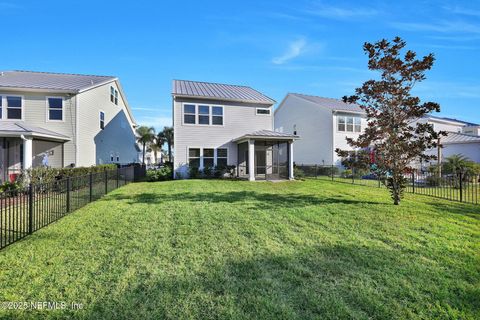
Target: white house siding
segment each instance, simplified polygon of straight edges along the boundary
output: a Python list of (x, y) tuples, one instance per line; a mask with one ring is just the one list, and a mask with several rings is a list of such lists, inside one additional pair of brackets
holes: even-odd
[[(221, 101), (217, 100), (185, 99), (176, 98), (173, 103), (174, 125), (174, 144), (175, 148), (174, 167), (176, 173), (176, 177), (187, 175), (188, 152), (188, 148), (228, 148), (228, 164), (237, 165), (237, 144), (232, 142), (232, 140), (246, 134), (259, 130), (273, 130), (273, 108), (270, 115), (256, 115), (256, 107), (261, 107), (265, 109), (266, 105), (249, 104), (234, 102)], [(223, 106), (224, 118), (223, 117), (224, 126), (214, 126), (183, 124), (183, 103), (190, 103)]]
[[(64, 146), (64, 153), (63, 162), (55, 162), (55, 166), (66, 166), (75, 162), (75, 114), (76, 97), (73, 95), (62, 94), (44, 93), (21, 92), (15, 91), (0, 91), (0, 96), (10, 95), (23, 96), (23, 120), (8, 120), (2, 119), (1, 121), (8, 121), (21, 123), (23, 122), (29, 125), (43, 128), (62, 134), (71, 138), (72, 140), (66, 142)], [(47, 121), (47, 97), (54, 97), (64, 97), (64, 108), (63, 121)]]
[(361, 123), (362, 127), (362, 132), (366, 125), (366, 121), (365, 117), (359, 114), (338, 111), (334, 112), (331, 108), (318, 105), (309, 101), (293, 95), (287, 95), (275, 112), (275, 130), (287, 133), (293, 133), (295, 127), (300, 139), (295, 142), (295, 162), (298, 164), (322, 164), (329, 165), (334, 164), (338, 165), (340, 160), (335, 151), (336, 147), (343, 150), (354, 150), (346, 143), (346, 137), (357, 138), (360, 133), (339, 132), (337, 126), (337, 115), (347, 116), (362, 117)]
[(333, 144), (332, 111), (295, 96), (288, 95), (277, 109), (275, 113), (275, 130), (281, 132), (293, 134), (294, 128), (296, 128), (297, 134), (300, 138), (295, 144), (295, 156), (294, 161), (298, 164), (328, 164), (332, 163), (333, 158)]
[[(361, 133), (363, 132), (367, 125), (367, 121), (365, 116), (358, 114), (354, 113), (342, 112), (336, 112), (333, 116), (334, 134), (333, 143), (334, 147), (332, 151), (333, 153), (333, 164), (338, 165), (340, 164), (341, 159), (335, 151), (337, 148), (342, 150), (351, 151), (355, 149), (347, 143), (346, 137), (347, 138), (357, 139)], [(361, 124), (362, 132), (356, 133), (354, 132), (344, 132), (338, 131), (337, 120), (338, 115), (339, 116), (361, 117)]]
[[(78, 94), (79, 120), (79, 127), (78, 131), (79, 141), (78, 152), (79, 150), (79, 161), (78, 166), (89, 166), (97, 164), (112, 163), (110, 157), (114, 156), (114, 162), (117, 162), (116, 157), (118, 154), (120, 163), (125, 163), (136, 162), (137, 158), (137, 150), (135, 146), (135, 135), (132, 120), (128, 113), (124, 99), (121, 95), (116, 82), (111, 82)], [(114, 86), (119, 92), (118, 106), (110, 101), (110, 87)], [(105, 112), (105, 130), (100, 130), (100, 111)]]
[(38, 140), (34, 139), (32, 145), (33, 150), (32, 151), (33, 157), (32, 161), (33, 167), (42, 166), (43, 164), (42, 162), (46, 153), (48, 160), (48, 165), (56, 168), (63, 167), (64, 159), (62, 143), (60, 142), (55, 142), (43, 140)]
[[(448, 157), (456, 154), (460, 154), (466, 157), (475, 162), (480, 163), (480, 142), (476, 142), (472, 143), (452, 143), (444, 144), (441, 152), (443, 161)], [(426, 154), (433, 155), (437, 156), (438, 152), (436, 148), (427, 151)]]

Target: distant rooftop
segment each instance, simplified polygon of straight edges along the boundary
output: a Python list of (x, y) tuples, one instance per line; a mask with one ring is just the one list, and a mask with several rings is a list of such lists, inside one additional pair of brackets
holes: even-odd
[(314, 103), (321, 106), (329, 108), (336, 111), (356, 112), (364, 112), (358, 105), (354, 104), (346, 103), (341, 100), (337, 99), (321, 97), (317, 96), (303, 94), (295, 93), (289, 93), (289, 94), (303, 99)]
[(465, 125), (466, 126), (479, 126), (479, 124), (468, 122), (461, 120), (453, 118), (429, 115), (425, 117), (435, 119), (448, 121), (457, 122)]
[(181, 80), (173, 80), (173, 84), (172, 93), (174, 96), (222, 100), (266, 104), (274, 104), (275, 100), (272, 99), (252, 88), (247, 86), (225, 84), (204, 82)]
[(0, 71), (0, 88), (31, 89), (54, 91), (67, 92), (75, 93), (116, 79), (116, 77), (110, 76), (87, 75), (60, 73), (39, 72), (29, 71)]
[(447, 132), (447, 136), (443, 137), (441, 137), (441, 143), (443, 144), (456, 143), (473, 143), (477, 142), (480, 143), (480, 136), (477, 136), (460, 133), (454, 132)]

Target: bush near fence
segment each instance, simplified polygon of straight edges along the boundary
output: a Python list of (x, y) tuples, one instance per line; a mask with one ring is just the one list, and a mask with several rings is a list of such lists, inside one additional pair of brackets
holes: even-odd
[(61, 218), (72, 211), (80, 208), (89, 203), (98, 199), (109, 192), (128, 183), (142, 179), (145, 171), (143, 165), (139, 171), (135, 165), (112, 169), (103, 166), (103, 171), (91, 172), (86, 175), (69, 176), (45, 183), (31, 183), (25, 187), (0, 193), (0, 249), (12, 243), (19, 240), (28, 235)]

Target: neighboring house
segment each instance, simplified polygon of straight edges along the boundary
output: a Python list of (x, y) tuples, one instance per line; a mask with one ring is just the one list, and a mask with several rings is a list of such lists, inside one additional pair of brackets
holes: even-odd
[(275, 131), (298, 135), (303, 138), (295, 143), (295, 163), (300, 164), (340, 165), (340, 157), (336, 154), (335, 149), (350, 150), (354, 150), (346, 143), (346, 137), (357, 138), (366, 126), (366, 119), (363, 110), (358, 106), (354, 104), (347, 104), (340, 100), (309, 95), (293, 93), (289, 93), (283, 100), (275, 111)]
[(21, 172), (22, 169), (39, 166), (63, 167), (70, 166), (87, 166), (106, 163), (128, 163), (136, 161), (138, 152), (135, 141), (135, 121), (117, 77), (107, 76), (83, 75), (22, 71), (5, 71), (0, 73), (0, 179), (4, 181)]
[(293, 143), (298, 137), (293, 134), (284, 134), (273, 131), (273, 106), (275, 101), (250, 87), (233, 85), (178, 80), (174, 80), (172, 93), (173, 99), (173, 114), (175, 155), (174, 162), (175, 178), (187, 177), (189, 167), (197, 167), (201, 169), (218, 166), (235, 165), (237, 176), (246, 178), (250, 180), (263, 179), (293, 179)]
[(473, 161), (480, 163), (480, 125), (477, 124), (456, 119), (433, 116), (428, 116), (418, 121), (425, 123), (431, 123), (436, 131), (445, 131), (448, 135), (440, 138), (440, 150), (436, 149), (427, 151), (428, 154), (440, 155), (440, 161), (443, 161), (445, 158), (455, 154), (461, 154)]

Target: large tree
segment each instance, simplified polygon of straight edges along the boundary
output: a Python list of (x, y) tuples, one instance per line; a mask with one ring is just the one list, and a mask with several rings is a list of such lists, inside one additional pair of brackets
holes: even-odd
[(137, 142), (141, 144), (142, 144), (143, 148), (142, 163), (145, 164), (145, 158), (146, 146), (153, 142), (155, 137), (155, 130), (153, 127), (141, 126), (136, 129), (137, 138)]
[(169, 158), (169, 162), (172, 162), (172, 149), (174, 142), (174, 131), (173, 127), (164, 127), (164, 129), (159, 133), (158, 137), (165, 140), (164, 141), (167, 143), (168, 154)]
[[(423, 160), (427, 161), (434, 160), (436, 156), (424, 154), (425, 150), (436, 147), (437, 138), (444, 132), (436, 132), (431, 124), (416, 121), (433, 111), (440, 112), (440, 107), (437, 103), (431, 102), (422, 103), (418, 97), (412, 95), (411, 91), (416, 84), (426, 79), (425, 72), (431, 68), (435, 60), (432, 53), (418, 60), (416, 53), (410, 50), (405, 51), (406, 42), (397, 36), (392, 42), (384, 39), (375, 43), (365, 43), (363, 48), (368, 57), (368, 69), (380, 72), (380, 76), (375, 80), (368, 80), (359, 88), (355, 90), (356, 94), (349, 97), (343, 97), (344, 102), (356, 103), (365, 111), (368, 125), (363, 133), (357, 139), (347, 138), (348, 144), (355, 148), (373, 148), (375, 156), (375, 171), (385, 177), (385, 184), (391, 193), (394, 204), (398, 205), (402, 197), (406, 182), (404, 175), (414, 161)], [(337, 150), (339, 156), (345, 156), (347, 151)]]

